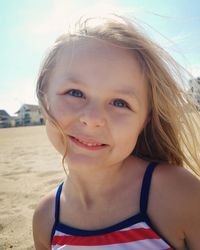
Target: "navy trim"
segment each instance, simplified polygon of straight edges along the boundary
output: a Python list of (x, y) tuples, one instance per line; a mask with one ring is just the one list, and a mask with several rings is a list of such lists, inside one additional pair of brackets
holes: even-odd
[(63, 183), (61, 183), (58, 188), (57, 191), (56, 196), (55, 211), (55, 222), (56, 224), (59, 223), (60, 206), (60, 197), (62, 189)]
[(53, 238), (53, 237), (55, 233), (56, 228), (59, 223), (60, 206), (60, 197), (62, 189), (63, 183), (61, 183), (58, 188), (56, 192), (55, 205), (55, 211), (54, 215), (55, 219), (51, 234), (51, 243)]
[(51, 232), (51, 237), (50, 241), (52, 244), (53, 237), (55, 233), (57, 225), (55, 223), (55, 221)]
[(117, 231), (130, 226), (134, 225), (134, 224), (143, 222), (145, 219), (143, 214), (139, 213), (126, 219), (118, 223), (108, 227), (102, 229), (94, 230), (88, 230), (75, 228), (61, 223), (57, 224), (56, 229), (63, 233), (72, 235), (77, 236), (93, 236), (100, 235), (108, 233), (113, 233), (111, 232)]
[(146, 214), (147, 210), (149, 194), (151, 182), (153, 172), (155, 168), (158, 164), (158, 162), (151, 162), (147, 167), (144, 175), (142, 185), (140, 197), (140, 212)]

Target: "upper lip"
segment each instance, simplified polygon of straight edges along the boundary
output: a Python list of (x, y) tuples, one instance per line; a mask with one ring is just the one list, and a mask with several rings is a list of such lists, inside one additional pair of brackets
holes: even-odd
[(74, 137), (79, 140), (87, 144), (106, 144), (102, 142), (101, 141), (91, 137), (79, 135), (75, 136), (77, 135), (69, 135), (73, 137)]

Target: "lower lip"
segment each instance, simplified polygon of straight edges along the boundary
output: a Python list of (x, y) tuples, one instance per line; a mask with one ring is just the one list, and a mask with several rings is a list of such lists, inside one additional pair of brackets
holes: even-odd
[(96, 150), (105, 149), (103, 148), (107, 147), (107, 145), (95, 146), (88, 146), (82, 143), (73, 137), (69, 136), (69, 137), (71, 140), (72, 141), (77, 145), (82, 148), (89, 150), (94, 150), (92, 151)]

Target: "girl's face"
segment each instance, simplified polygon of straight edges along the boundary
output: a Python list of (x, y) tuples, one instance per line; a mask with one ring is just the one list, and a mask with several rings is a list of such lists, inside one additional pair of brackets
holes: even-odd
[[(51, 74), (47, 92), (47, 104), (51, 113), (61, 126), (65, 134), (67, 142), (67, 158), (68, 167), (105, 167), (120, 163), (130, 155), (136, 144), (139, 135), (143, 129), (147, 121), (148, 113), (148, 92), (147, 83), (138, 63), (130, 51), (112, 45), (105, 42), (89, 38), (83, 38), (66, 44), (57, 57), (57, 62)], [(47, 133), (51, 141), (57, 150), (63, 155), (66, 149), (63, 144), (60, 135), (57, 131), (51, 124), (47, 122)]]

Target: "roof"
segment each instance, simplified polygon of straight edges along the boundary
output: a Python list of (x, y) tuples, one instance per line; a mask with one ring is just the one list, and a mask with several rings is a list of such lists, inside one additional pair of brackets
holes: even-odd
[(20, 108), (16, 113), (18, 113), (23, 109), (25, 109), (31, 111), (36, 111), (40, 110), (40, 107), (37, 105), (27, 104), (23, 104)]
[(10, 117), (10, 115), (4, 110), (0, 110), (0, 116), (3, 117)]

